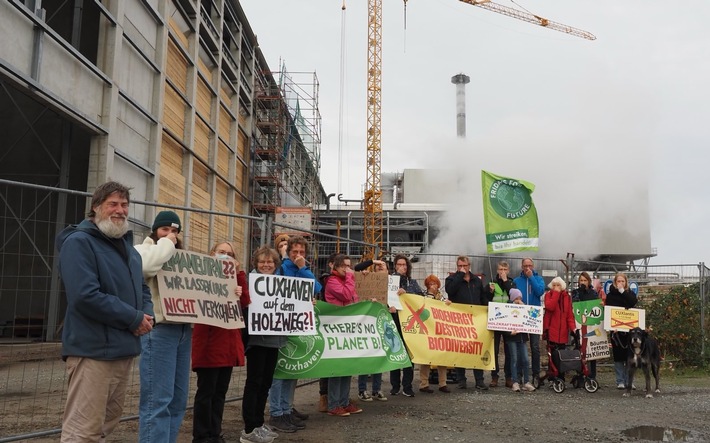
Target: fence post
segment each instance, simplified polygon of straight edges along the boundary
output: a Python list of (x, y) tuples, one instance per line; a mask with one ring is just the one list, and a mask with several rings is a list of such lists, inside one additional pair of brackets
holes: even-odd
[(700, 279), (699, 284), (699, 290), (701, 306), (700, 320), (701, 326), (701, 358), (705, 363), (706, 354), (705, 350), (706, 344), (706, 324), (705, 317), (706, 297), (706, 293), (705, 272), (706, 268), (704, 262), (700, 262), (698, 266)]

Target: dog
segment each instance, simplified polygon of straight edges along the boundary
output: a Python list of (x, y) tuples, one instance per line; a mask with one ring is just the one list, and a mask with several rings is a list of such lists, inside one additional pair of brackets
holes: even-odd
[(652, 398), (650, 373), (655, 379), (655, 393), (660, 393), (659, 383), (660, 375), (660, 352), (658, 342), (652, 337), (650, 337), (646, 331), (637, 327), (632, 329), (628, 333), (628, 347), (627, 368), (628, 380), (626, 386), (626, 391), (622, 396), (627, 397), (631, 395), (634, 374), (638, 368), (643, 369), (646, 383), (646, 398)]

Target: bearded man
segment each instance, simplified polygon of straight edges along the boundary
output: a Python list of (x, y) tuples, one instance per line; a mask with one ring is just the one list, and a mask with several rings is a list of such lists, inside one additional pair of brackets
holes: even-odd
[(141, 353), (141, 336), (151, 331), (153, 324), (153, 307), (150, 290), (143, 280), (141, 257), (133, 246), (133, 234), (128, 228), (129, 188), (117, 182), (108, 182), (99, 186), (94, 192), (88, 217), (79, 224), (67, 227), (57, 235), (56, 244), (59, 254), (59, 267), (67, 298), (67, 305), (62, 334), (62, 357), (67, 363), (68, 385), (61, 437), (61, 442), (98, 442), (111, 433), (121, 418), (128, 379), (135, 357)]

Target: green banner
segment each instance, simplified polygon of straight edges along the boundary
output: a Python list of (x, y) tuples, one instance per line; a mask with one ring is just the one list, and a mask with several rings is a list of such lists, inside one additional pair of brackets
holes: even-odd
[(532, 183), (521, 180), (497, 176), (489, 172), (482, 170), (482, 181), (483, 209), (487, 248), (488, 253), (501, 253), (527, 250), (538, 251), (539, 233), (537, 212), (531, 197), (535, 187)]
[(368, 301), (342, 307), (318, 301), (314, 309), (316, 315), (317, 335), (311, 336), (290, 336), (286, 346), (280, 349), (274, 378), (282, 379), (327, 378), (340, 376), (381, 373), (411, 365), (409, 357), (390, 314), (385, 306), (380, 303)]

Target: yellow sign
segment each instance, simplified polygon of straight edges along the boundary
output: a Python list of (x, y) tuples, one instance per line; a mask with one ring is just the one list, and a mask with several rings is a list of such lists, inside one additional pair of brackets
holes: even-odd
[(451, 367), (458, 367), (490, 370), (494, 369), (495, 363), (493, 357), (493, 332), (487, 330), (487, 307), (452, 303), (448, 307), (445, 302), (412, 294), (403, 294), (399, 297), (403, 308), (399, 314), (403, 337), (414, 363)]
[(643, 329), (645, 329), (645, 310), (641, 309), (626, 309), (621, 307), (609, 306), (604, 306), (604, 329), (608, 331), (613, 330), (627, 331), (636, 327)]

